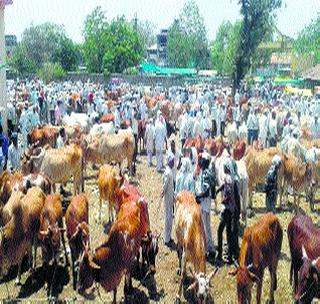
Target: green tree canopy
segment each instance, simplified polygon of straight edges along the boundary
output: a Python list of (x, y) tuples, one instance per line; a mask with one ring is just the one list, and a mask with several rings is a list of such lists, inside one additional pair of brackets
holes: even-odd
[(83, 33), (84, 39), (83, 50), (83, 56), (88, 69), (91, 72), (103, 72), (103, 59), (108, 46), (108, 24), (105, 12), (103, 12), (101, 7), (97, 6), (92, 13), (87, 16), (85, 21)]
[(224, 21), (220, 26), (217, 33), (216, 38), (212, 45), (211, 52), (213, 64), (213, 68), (221, 75), (228, 75), (232, 74), (236, 47), (238, 43), (241, 24), (240, 20), (233, 25), (228, 21)]
[(316, 64), (320, 64), (320, 12), (318, 12), (318, 17), (314, 20), (305, 28), (299, 33), (298, 37), (293, 46), (295, 51), (298, 55), (302, 55), (302, 57), (311, 55), (313, 58)]
[(71, 70), (76, 68), (78, 63), (78, 52), (72, 41), (67, 37), (63, 26), (52, 23), (46, 23), (35, 26), (32, 25), (23, 32), (22, 39), (15, 50), (9, 63), (16, 71), (21, 73), (34, 72), (40, 69), (45, 63), (52, 62), (52, 63), (57, 62), (66, 70)]
[(186, 2), (179, 16), (179, 18), (174, 21), (169, 30), (168, 37), (168, 48), (167, 53), (168, 61), (171, 66), (196, 68), (201, 69), (208, 68), (210, 65), (210, 53), (206, 36), (206, 30), (203, 17), (201, 15), (198, 7), (194, 0)]
[(139, 64), (143, 58), (143, 46), (141, 38), (139, 35), (126, 20), (124, 16), (116, 18), (112, 21), (108, 29), (107, 33), (108, 47), (105, 52), (103, 60), (104, 64), (104, 68), (109, 72), (121, 73), (129, 67), (135, 66)]
[(281, 0), (239, 0), (241, 7), (241, 12), (243, 19), (240, 30), (240, 38), (236, 49), (235, 58), (235, 62), (233, 72), (233, 89), (235, 90), (252, 65), (253, 59), (258, 46), (265, 38), (273, 24), (276, 10), (281, 6)]

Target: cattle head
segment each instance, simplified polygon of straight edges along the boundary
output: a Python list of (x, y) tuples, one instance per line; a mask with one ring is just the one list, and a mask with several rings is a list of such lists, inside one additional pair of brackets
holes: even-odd
[(312, 261), (308, 256), (303, 245), (302, 247), (302, 265), (300, 269), (299, 274), (297, 290), (295, 295), (295, 299), (297, 303), (311, 303), (313, 298), (317, 295), (318, 291), (318, 287), (320, 283), (320, 257)]
[(78, 281), (77, 291), (81, 294), (85, 293), (88, 289), (92, 287), (96, 277), (97, 277), (97, 271), (99, 271), (100, 267), (94, 260), (94, 258), (89, 248), (89, 244), (85, 244), (85, 247), (83, 252), (79, 260), (79, 269), (77, 283)]
[(59, 228), (57, 223), (51, 224), (47, 221), (46, 229), (44, 230), (40, 230), (39, 235), (39, 239), (41, 243), (42, 247), (43, 259), (45, 263), (50, 265), (54, 262), (58, 260), (58, 255), (60, 251), (61, 234), (61, 230), (64, 230)]
[(209, 287), (211, 287), (210, 281), (211, 282), (218, 270), (218, 268), (217, 268), (212, 272), (207, 275), (203, 273), (194, 273), (190, 267), (190, 269), (191, 273), (194, 280), (194, 282), (188, 287), (187, 291), (194, 291), (197, 299), (198, 304), (199, 303), (207, 303), (207, 300), (210, 295), (209, 294)]
[(157, 234), (155, 235), (150, 231), (148, 231), (147, 235), (141, 239), (142, 254), (143, 260), (145, 260), (146, 261), (149, 268), (148, 270), (152, 273), (156, 273), (156, 266), (155, 262), (159, 249), (158, 243), (160, 235), (161, 234)]
[(239, 266), (238, 268), (234, 270), (229, 272), (230, 275), (236, 276), (237, 282), (237, 289), (238, 303), (243, 303), (241, 304), (250, 303), (251, 301), (251, 291), (253, 284), (259, 281), (259, 278), (252, 272), (253, 268), (253, 264), (244, 267), (243, 266)]

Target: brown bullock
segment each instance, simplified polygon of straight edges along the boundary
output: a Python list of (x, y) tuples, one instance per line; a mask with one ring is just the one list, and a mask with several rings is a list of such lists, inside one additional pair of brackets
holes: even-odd
[(138, 204), (134, 200), (121, 205), (118, 217), (116, 221), (111, 228), (107, 238), (101, 245), (95, 248), (95, 255), (86, 249), (80, 260), (79, 281), (79, 292), (83, 293), (93, 285), (94, 281), (99, 282), (106, 292), (114, 291), (113, 303), (116, 303), (116, 296), (117, 288), (124, 274), (126, 275), (124, 292), (125, 298), (132, 289), (131, 274), (131, 269), (135, 258), (139, 250), (142, 237), (140, 211)]
[(0, 274), (6, 274), (12, 265), (19, 265), (18, 272), (17, 283), (20, 284), (21, 274), (21, 264), (24, 257), (28, 252), (30, 263), (32, 255), (32, 246), (34, 249), (34, 255), (33, 259), (32, 270), (35, 268), (36, 258), (36, 243), (40, 225), (40, 216), (45, 200), (45, 196), (41, 189), (37, 187), (30, 188), (25, 196), (20, 191), (14, 192), (2, 211), (2, 214), (4, 222), (4, 227), (0, 236)]
[(179, 261), (179, 271), (181, 275), (181, 279), (179, 289), (177, 296), (177, 301), (180, 301), (182, 290), (182, 285), (186, 275), (187, 263), (189, 259), (195, 269), (191, 271), (195, 281), (187, 288), (196, 292), (197, 299), (202, 302), (206, 302), (209, 295), (209, 284), (211, 280), (216, 272), (213, 272), (206, 276), (206, 251), (204, 227), (203, 225), (200, 206), (196, 202), (194, 195), (189, 192), (183, 191), (178, 194), (176, 199), (177, 209), (175, 219), (175, 230), (177, 241), (177, 250)]
[(84, 253), (85, 248), (89, 246), (89, 223), (88, 204), (88, 200), (85, 194), (79, 194), (72, 199), (66, 211), (65, 219), (66, 221), (67, 235), (71, 252), (72, 269), (73, 279), (73, 287), (76, 291), (78, 268), (79, 270), (79, 257)]
[(269, 296), (269, 300), (274, 304), (274, 292), (277, 288), (277, 275), (276, 273), (281, 250), (283, 234), (282, 228), (278, 219), (273, 213), (267, 213), (259, 218), (257, 222), (251, 226), (245, 229), (240, 251), (239, 262), (239, 267), (229, 274), (236, 275), (237, 281), (237, 287), (238, 303), (251, 303), (251, 291), (253, 283), (257, 283), (256, 303), (261, 304), (261, 298), (264, 270), (268, 267), (271, 279)]

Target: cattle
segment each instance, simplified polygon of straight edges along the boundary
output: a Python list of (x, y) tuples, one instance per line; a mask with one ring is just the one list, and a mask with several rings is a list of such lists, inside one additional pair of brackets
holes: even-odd
[(28, 135), (28, 140), (29, 144), (32, 144), (36, 146), (40, 146), (42, 147), (46, 145), (49, 145), (53, 149), (56, 145), (56, 141), (59, 134), (59, 132), (60, 128), (55, 126), (45, 125), (41, 127), (37, 127), (33, 129), (32, 129)]
[(100, 123), (109, 123), (114, 121), (114, 114), (112, 113), (107, 113), (103, 115), (100, 120)]
[(95, 281), (99, 282), (106, 292), (113, 291), (113, 303), (116, 303), (116, 296), (117, 288), (124, 274), (126, 275), (124, 293), (126, 298), (132, 288), (131, 275), (131, 269), (135, 258), (139, 250), (141, 241), (143, 235), (140, 226), (141, 221), (140, 216), (140, 209), (136, 201), (130, 201), (121, 205), (118, 217), (112, 226), (106, 239), (96, 249), (93, 255), (87, 248), (80, 258), (79, 281), (79, 292), (84, 294), (86, 290), (92, 286)]
[(21, 190), (25, 194), (29, 188), (36, 186), (42, 189), (45, 194), (50, 194), (51, 190), (51, 183), (48, 178), (40, 174), (30, 174), (26, 176), (22, 176), (21, 172), (17, 171), (12, 174), (8, 171), (4, 171), (0, 177), (0, 206), (5, 204), (9, 199), (13, 191)]
[[(144, 151), (145, 147), (145, 140), (144, 142), (146, 127), (147, 121), (144, 119), (138, 121), (138, 141), (140, 152), (141, 155), (142, 151)], [(141, 144), (142, 142), (142, 146), (141, 148)]]
[(65, 184), (73, 177), (74, 194), (80, 193), (80, 186), (82, 185), (83, 155), (81, 148), (75, 144), (70, 145), (59, 149), (41, 149), (40, 154), (35, 156), (25, 153), (22, 160), (22, 171), (24, 175), (32, 173), (40, 173), (49, 178), (52, 183), (55, 192), (55, 184), (58, 183)]
[(116, 169), (111, 166), (107, 164), (100, 167), (98, 177), (99, 199), (100, 204), (99, 213), (99, 222), (101, 219), (101, 215), (102, 201), (107, 201), (109, 208), (109, 222), (113, 222), (115, 218), (115, 213), (119, 212), (120, 206), (120, 202), (117, 195), (120, 190), (121, 185), (123, 181), (120, 176)]
[(84, 131), (82, 132), (88, 133), (94, 121), (94, 117), (89, 117), (87, 114), (83, 113), (76, 113), (72, 112), (70, 116), (69, 115), (65, 115), (62, 120), (62, 125), (65, 127), (75, 127), (73, 128), (79, 127)]
[(239, 140), (234, 143), (232, 151), (233, 158), (236, 160), (238, 160), (242, 159), (245, 154), (246, 150), (246, 148), (247, 144), (245, 140)]
[(177, 211), (175, 217), (175, 232), (177, 240), (177, 250), (179, 261), (179, 272), (181, 275), (181, 279), (176, 301), (179, 302), (181, 297), (183, 281), (184, 281), (186, 275), (187, 263), (188, 259), (192, 264), (194, 268), (192, 272), (193, 279), (195, 280), (188, 288), (189, 291), (195, 291), (198, 299), (202, 302), (206, 302), (208, 298), (210, 280), (214, 277), (215, 272), (212, 272), (208, 275), (206, 275), (206, 251), (204, 227), (203, 225), (200, 206), (196, 202), (194, 195), (186, 191), (178, 193), (176, 200)]
[(309, 164), (301, 163), (297, 158), (292, 155), (284, 155), (284, 182), (281, 191), (285, 191), (286, 203), (288, 200), (288, 196), (287, 185), (291, 186), (293, 190), (295, 211), (297, 211), (299, 207), (300, 197), (302, 191), (308, 188), (309, 184), (310, 186), (312, 176), (311, 167)]
[(85, 250), (90, 244), (89, 239), (89, 225), (88, 200), (85, 194), (79, 194), (72, 199), (66, 211), (65, 218), (66, 223), (67, 235), (71, 252), (72, 269), (73, 281), (73, 287), (76, 291), (77, 280), (79, 269), (79, 259)]
[(274, 304), (274, 292), (277, 288), (277, 268), (281, 250), (283, 235), (283, 230), (277, 217), (272, 213), (267, 213), (259, 218), (255, 224), (245, 229), (240, 250), (239, 265), (235, 270), (230, 272), (231, 275), (236, 275), (237, 285), (237, 291), (238, 303), (251, 303), (251, 291), (253, 283), (257, 283), (256, 303), (261, 304), (261, 297), (264, 271), (267, 267), (269, 270), (271, 279), (269, 297), (270, 302)]
[(84, 138), (82, 145), (83, 145), (84, 155), (85, 162), (90, 162), (102, 164), (105, 164), (113, 162), (121, 165), (124, 160), (127, 160), (129, 170), (133, 169), (132, 168), (134, 152), (134, 139), (133, 134), (128, 130), (126, 130), (117, 134), (96, 136)]
[(295, 300), (299, 303), (311, 303), (314, 297), (320, 298), (319, 279), (320, 267), (319, 263), (320, 251), (320, 229), (315, 226), (309, 216), (303, 215), (296, 215), (291, 221), (288, 226), (287, 232), (291, 257), (290, 278), (291, 285), (293, 279), (294, 286)]
[(94, 124), (90, 130), (89, 135), (95, 136), (93, 135), (111, 134), (115, 134), (115, 128), (113, 124), (114, 123), (108, 123)]
[[(258, 184), (264, 184), (266, 175), (272, 164), (272, 160), (273, 156), (278, 155), (282, 155), (281, 151), (277, 148), (272, 148), (261, 150), (257, 150), (252, 147), (248, 147), (247, 152), (243, 159), (246, 165), (248, 177), (249, 179), (248, 183), (249, 197), (249, 208), (252, 208), (252, 199), (254, 187)], [(283, 175), (284, 168), (283, 161), (278, 172), (278, 189), (282, 189)], [(280, 191), (280, 205), (282, 202), (282, 191)]]
[(5, 205), (9, 199), (12, 193), (12, 191), (16, 184), (20, 182), (23, 177), (21, 173), (20, 172), (16, 172), (12, 174), (8, 171), (4, 171), (0, 176), (0, 208), (1, 206), (1, 205)]
[(46, 197), (45, 204), (41, 213), (40, 220), (40, 225), (39, 240), (41, 245), (43, 262), (46, 267), (53, 264), (57, 264), (59, 256), (61, 243), (63, 244), (65, 254), (66, 264), (68, 264), (64, 238), (63, 233), (63, 224), (62, 201), (61, 196), (54, 194)]
[[(158, 246), (159, 234), (155, 234), (151, 232), (150, 226), (150, 222), (148, 208), (148, 204), (142, 196), (136, 187), (128, 183), (128, 181), (124, 180), (120, 189), (118, 201), (121, 201), (121, 205), (132, 200), (138, 201), (140, 210), (141, 218), (141, 229), (143, 237), (141, 241), (142, 261), (141, 268), (143, 269), (146, 261), (146, 264), (150, 273), (156, 273), (156, 265), (155, 263), (158, 252)], [(140, 252), (138, 252), (137, 258), (137, 262), (139, 265), (140, 256)]]
[(203, 152), (204, 146), (204, 141), (200, 138), (202, 137), (198, 137), (196, 138), (190, 138), (186, 139), (185, 143), (183, 148), (186, 149), (190, 149), (191, 147), (195, 147), (197, 149), (197, 153), (199, 153)]
[(26, 195), (19, 191), (13, 193), (2, 211), (3, 230), (1, 230), (0, 251), (0, 274), (6, 274), (11, 266), (19, 265), (18, 272), (18, 276), (16, 282), (20, 285), (21, 275), (21, 263), (26, 253), (28, 253), (30, 263), (32, 256), (32, 246), (34, 249), (34, 254), (32, 266), (32, 271), (35, 267), (36, 259), (36, 245), (40, 224), (40, 217), (45, 201), (45, 195), (40, 188), (34, 187), (29, 189)]

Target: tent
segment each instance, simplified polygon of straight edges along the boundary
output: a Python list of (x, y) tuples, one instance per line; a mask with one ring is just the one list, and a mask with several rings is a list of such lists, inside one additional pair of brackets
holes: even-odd
[(196, 69), (184, 68), (167, 68), (159, 67), (149, 63), (145, 63), (145, 64), (140, 65), (140, 70), (144, 73), (149, 73), (165, 75), (196, 75), (197, 72)]

